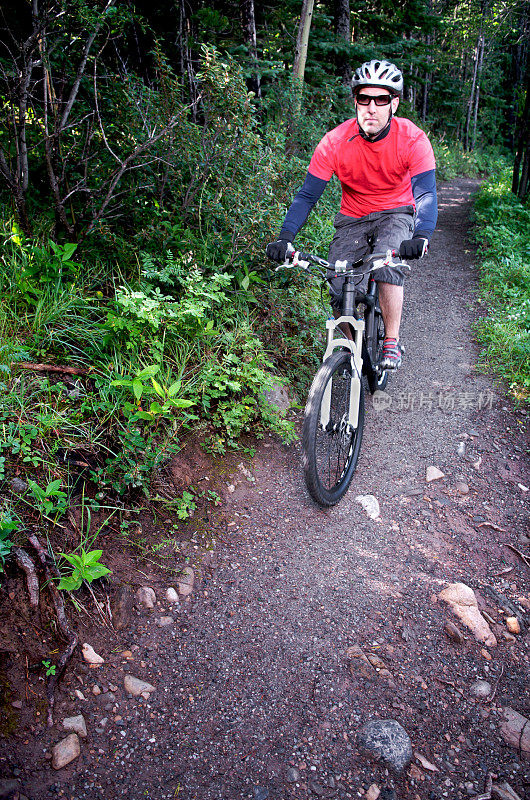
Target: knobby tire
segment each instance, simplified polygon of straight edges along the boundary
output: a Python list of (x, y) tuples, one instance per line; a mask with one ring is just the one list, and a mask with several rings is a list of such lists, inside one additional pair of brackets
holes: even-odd
[[(320, 505), (327, 507), (334, 505), (341, 499), (349, 488), (358, 459), (361, 445), (364, 422), (364, 397), (362, 380), (360, 394), (358, 424), (355, 430), (348, 430), (347, 423), (350, 399), (352, 366), (350, 354), (344, 351), (336, 351), (321, 365), (314, 378), (306, 404), (302, 436), (303, 465), (306, 484), (311, 497)], [(330, 420), (326, 431), (322, 429), (320, 422), (322, 401), (328, 381), (332, 381)]]
[[(378, 301), (378, 292), (376, 283), (375, 306), (372, 308), (367, 309), (365, 313), (365, 335), (367, 347), (373, 367), (376, 367), (382, 357), (382, 353), (385, 330), (382, 316)], [(387, 385), (388, 379), (388, 371), (386, 370), (378, 375), (368, 376), (368, 386), (372, 394), (377, 390), (383, 391)]]

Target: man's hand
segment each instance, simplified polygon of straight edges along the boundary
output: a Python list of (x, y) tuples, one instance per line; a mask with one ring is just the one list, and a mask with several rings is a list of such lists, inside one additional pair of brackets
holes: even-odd
[(428, 238), (421, 236), (413, 236), (413, 238), (403, 241), (400, 246), (399, 253), (400, 257), (406, 260), (410, 260), (422, 258), (428, 252)]
[(281, 238), (276, 241), (268, 244), (266, 248), (266, 254), (268, 258), (279, 263), (281, 263), (285, 261), (286, 256), (289, 245), (291, 245), (291, 239)]

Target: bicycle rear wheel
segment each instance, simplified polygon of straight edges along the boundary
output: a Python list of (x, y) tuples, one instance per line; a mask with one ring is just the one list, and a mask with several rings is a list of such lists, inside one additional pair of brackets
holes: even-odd
[[(351, 356), (347, 352), (339, 351), (332, 354), (321, 366), (317, 372), (310, 390), (305, 410), (302, 438), (303, 462), (305, 480), (310, 495), (320, 506), (334, 506), (345, 494), (351, 482), (360, 452), (364, 421), (364, 397), (362, 380), (360, 386), (357, 427), (353, 428), (348, 421), (352, 386), (352, 373)], [(322, 420), (327, 418), (327, 405), (329, 397), (329, 419), (323, 427)]]
[[(380, 308), (378, 302), (378, 293), (377, 284), (375, 284), (375, 304), (372, 308), (368, 308), (365, 313), (365, 334), (367, 347), (373, 367), (377, 369), (379, 363), (382, 357), (382, 352), (385, 335), (385, 328)], [(376, 374), (368, 377), (368, 383), (370, 391), (372, 394), (377, 390), (384, 390), (388, 381), (388, 371), (386, 370), (381, 372), (377, 370)]]

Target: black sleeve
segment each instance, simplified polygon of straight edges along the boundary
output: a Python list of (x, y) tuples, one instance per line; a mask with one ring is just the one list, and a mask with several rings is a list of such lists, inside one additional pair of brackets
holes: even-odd
[(308, 172), (305, 179), (304, 183), (296, 195), (285, 217), (280, 234), (280, 238), (290, 238), (292, 241), (305, 222), (311, 210), (321, 196), (328, 182), (315, 176)]
[(414, 234), (430, 238), (435, 229), (438, 215), (435, 169), (418, 174), (411, 179), (412, 190), (416, 206), (416, 212)]

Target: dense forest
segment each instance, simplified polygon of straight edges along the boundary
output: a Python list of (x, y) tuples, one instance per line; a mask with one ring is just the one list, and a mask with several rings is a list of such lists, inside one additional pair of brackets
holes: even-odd
[[(403, 2), (343, 0), (221, 1), (212, 6), (200, 0), (102, 0), (27, 0), (2, 6), (0, 60), (0, 195), (3, 241), (0, 272), (4, 302), (0, 314), (5, 434), (0, 461), (1, 478), (23, 456), (24, 472), (35, 467), (46, 487), (58, 477), (56, 453), (82, 449), (89, 454), (93, 479), (121, 494), (147, 488), (153, 468), (177, 449), (181, 433), (206, 423), (211, 448), (221, 452), (252, 426), (271, 425), (286, 436), (293, 435), (289, 421), (274, 414), (262, 391), (287, 375), (295, 391), (303, 387), (318, 360), (316, 292), (300, 281), (275, 278), (264, 257), (264, 245), (275, 237), (294, 191), (302, 182), (312, 149), (327, 129), (352, 116), (351, 72), (361, 61), (381, 56), (395, 61), (406, 76), (401, 113), (417, 122), (431, 135), (441, 180), (469, 169), (485, 174), (498, 156), (508, 157), (513, 194), (523, 203), (529, 192), (530, 116), (529, 6), (524, 0), (410, 0)], [(325, 253), (338, 186), (330, 187), (303, 232), (305, 242)], [(25, 362), (66, 365), (83, 385), (74, 387), (26, 372), (17, 377), (18, 396), (12, 394), (14, 366)], [(34, 421), (44, 405), (49, 411), (48, 423)], [(75, 404), (70, 392), (81, 392)]]

